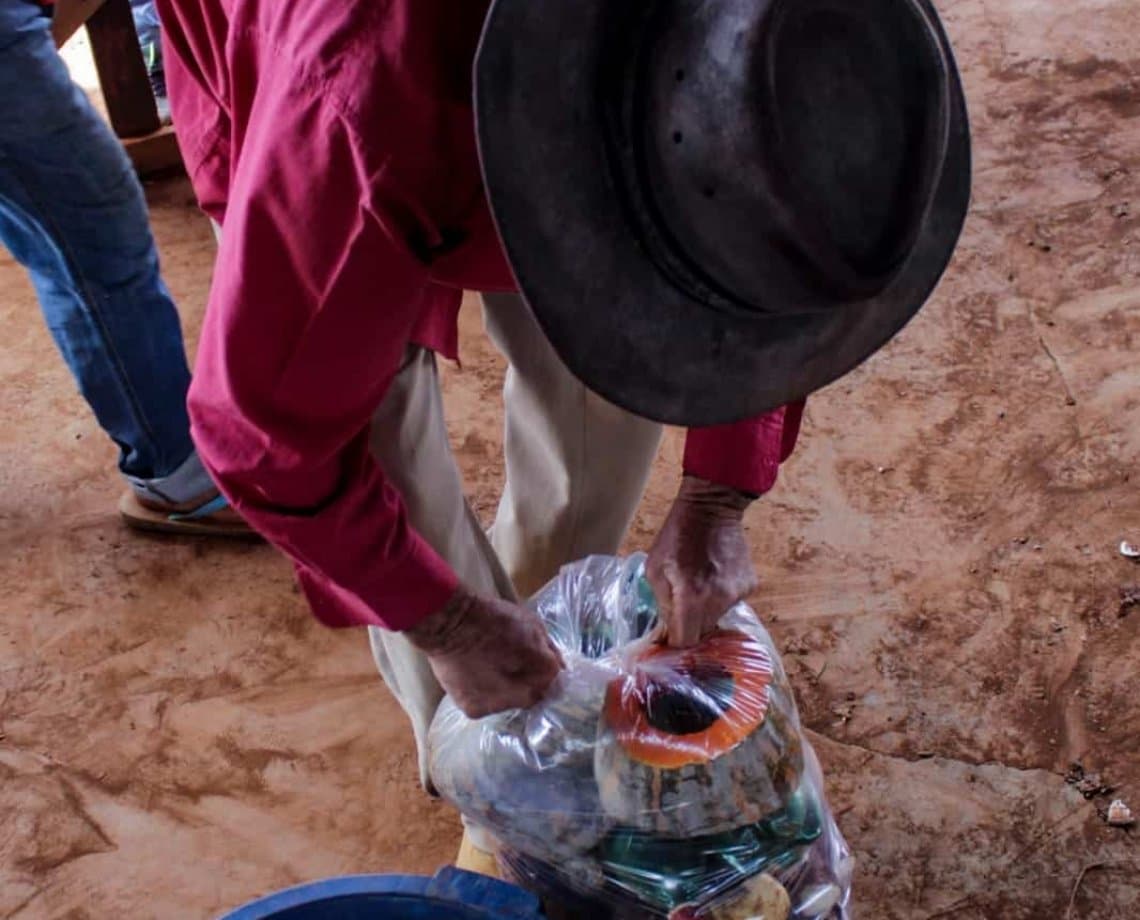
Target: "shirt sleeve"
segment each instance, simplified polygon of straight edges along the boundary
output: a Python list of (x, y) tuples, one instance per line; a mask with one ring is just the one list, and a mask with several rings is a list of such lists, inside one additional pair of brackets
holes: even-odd
[(281, 90), (268, 98), (258, 95), (228, 196), (222, 240), (190, 398), (193, 433), (203, 460), (228, 499), (250, 524), (291, 558), (316, 617), (331, 626), (372, 625), (404, 630), (444, 605), (457, 587), (456, 575), (411, 526), (402, 499), (371, 455), (367, 444), (370, 418), (401, 363), (427, 287), (427, 272), (406, 248), (377, 203), (384, 192), (384, 172), (368, 166), (350, 129), (325, 105), (301, 94)]
[(230, 169), (229, 157), (232, 128), (227, 107), (214, 90), (227, 84), (225, 50), (217, 38), (227, 33), (223, 18), (227, 12), (216, 4), (178, 2), (174, 0), (156, 0), (161, 23), (162, 62), (173, 118), (178, 127), (176, 135), (185, 168), (193, 184), (200, 208), (213, 219), (222, 222)]
[(749, 420), (727, 425), (690, 429), (686, 441), (683, 463), (685, 473), (748, 493), (760, 495), (770, 491), (776, 483), (779, 467), (793, 452), (799, 433), (805, 402), (800, 401)]

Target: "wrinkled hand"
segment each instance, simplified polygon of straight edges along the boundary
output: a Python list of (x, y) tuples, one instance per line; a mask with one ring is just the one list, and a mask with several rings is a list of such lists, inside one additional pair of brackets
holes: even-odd
[(530, 707), (540, 701), (561, 670), (562, 659), (538, 616), (515, 603), (481, 597), (460, 589), (444, 609), (430, 616), (406, 633), (408, 639), (425, 653), (439, 682), (463, 712), (472, 719), (509, 709)]
[(696, 644), (702, 636), (714, 629), (721, 618), (732, 606), (756, 589), (759, 584), (742, 526), (743, 513), (753, 499), (746, 494), (686, 475), (670, 512), (649, 553), (645, 572), (657, 599), (659, 616), (670, 646), (683, 647)]

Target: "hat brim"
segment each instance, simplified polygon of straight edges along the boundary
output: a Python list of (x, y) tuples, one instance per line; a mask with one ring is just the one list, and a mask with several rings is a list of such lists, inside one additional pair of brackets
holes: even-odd
[(613, 185), (593, 82), (615, 4), (593, 0), (496, 0), (485, 25), (476, 66), (477, 129), (484, 178), (498, 230), (521, 291), (552, 344), (569, 369), (591, 389), (630, 412), (665, 423), (694, 427), (739, 421), (804, 397), (858, 366), (903, 328), (929, 297), (951, 258), (968, 209), (971, 181), (969, 128), (965, 100), (949, 43), (933, 11), (928, 14), (945, 51), (951, 85), (947, 157), (929, 214), (910, 257), (891, 284), (874, 298), (812, 315), (736, 315), (708, 307), (672, 285), (638, 246)]

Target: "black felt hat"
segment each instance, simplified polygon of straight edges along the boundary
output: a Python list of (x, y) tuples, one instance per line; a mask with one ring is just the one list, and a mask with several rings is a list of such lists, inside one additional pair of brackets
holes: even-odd
[(522, 292), (558, 353), (577, 376), (606, 398), (645, 417), (693, 427), (742, 419), (804, 396), (854, 368), (895, 335), (926, 301), (951, 257), (967, 211), (970, 185), (970, 142), (965, 99), (949, 43), (932, 5), (924, 0), (495, 0), (486, 23), (475, 72), (478, 133), (484, 176), (498, 228)]

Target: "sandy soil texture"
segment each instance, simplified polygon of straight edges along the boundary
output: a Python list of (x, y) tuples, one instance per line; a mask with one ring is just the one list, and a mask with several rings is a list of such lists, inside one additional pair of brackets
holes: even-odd
[[(777, 490), (750, 513), (750, 536), (766, 582), (754, 602), (771, 623), (828, 773), (832, 801), (858, 858), (858, 916), (872, 920), (1130, 920), (1140, 915), (1140, 854), (1135, 833), (1105, 826), (1106, 795), (1086, 799), (1066, 775), (1076, 760), (1140, 812), (1140, 596), (1140, 567), (1116, 552), (1121, 539), (1140, 540), (1140, 7), (1132, 0), (948, 0), (941, 4), (964, 70), (976, 136), (975, 204), (957, 258), (928, 309), (881, 355), (810, 402), (803, 439)], [(428, 872), (455, 855), (459, 821), (416, 789), (410, 732), (374, 673), (363, 634), (327, 632), (309, 618), (284, 562), (266, 548), (135, 537), (117, 522), (114, 453), (85, 410), (51, 344), (22, 271), (0, 253), (0, 726), (0, 916), (17, 918), (206, 917), (272, 889), (330, 874), (387, 871)], [(463, 313), (464, 365), (445, 374), (454, 440), (476, 510), (489, 517), (501, 484), (500, 367), (473, 307)], [(148, 187), (167, 276), (193, 342), (204, 309), (214, 245), (184, 179)], [(668, 439), (628, 544), (644, 548), (662, 519), (678, 475), (679, 439)]]

